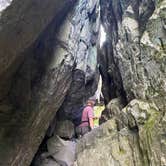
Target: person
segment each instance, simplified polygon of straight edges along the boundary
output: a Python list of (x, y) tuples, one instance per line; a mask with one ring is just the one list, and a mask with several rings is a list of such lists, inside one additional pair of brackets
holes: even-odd
[(76, 128), (76, 134), (78, 138), (82, 136), (94, 128), (94, 122), (93, 120), (97, 117), (94, 117), (94, 115), (93, 108), (95, 104), (95, 100), (93, 99), (89, 99), (87, 102), (86, 106), (83, 111), (82, 115), (81, 124), (77, 127)]

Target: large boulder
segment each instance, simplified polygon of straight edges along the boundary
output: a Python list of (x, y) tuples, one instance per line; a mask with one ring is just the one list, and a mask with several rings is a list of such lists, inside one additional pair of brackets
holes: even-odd
[(126, 128), (124, 128), (120, 131), (118, 133), (117, 128), (117, 127), (115, 119), (112, 119), (103, 124), (98, 128), (94, 129), (91, 133), (86, 134), (77, 144), (77, 159), (75, 163), (75, 166), (84, 166), (89, 164), (91, 166), (102, 166), (100, 165), (107, 166), (132, 166), (137, 164), (138, 166), (142, 166), (143, 162), (141, 158), (141, 154), (139, 152), (139, 146), (137, 142), (137, 134), (133, 133)]
[(55, 137), (50, 138), (47, 143), (48, 152), (55, 160), (56, 161), (61, 165), (68, 166), (72, 166), (74, 162), (75, 158), (75, 153), (76, 143), (73, 141), (65, 141), (57, 136), (53, 136)]
[(67, 120), (63, 120), (65, 121), (57, 121), (56, 124), (55, 128), (54, 135), (57, 135), (62, 138), (69, 139), (73, 139), (71, 138), (75, 136), (75, 129), (74, 125), (71, 121)]
[(121, 98), (115, 98), (113, 99), (107, 104), (105, 109), (102, 111), (101, 116), (99, 119), (99, 124), (101, 124), (105, 122), (110, 119), (110, 118), (114, 116), (115, 117), (119, 115), (121, 111), (121, 110), (124, 106), (124, 103), (123, 103)]
[[(124, 115), (122, 116), (117, 116), (121, 118), (121, 122), (125, 122), (123, 127), (119, 128), (118, 125), (117, 117), (111, 119), (83, 137), (77, 144), (77, 159), (75, 163), (76, 166), (86, 166), (84, 165), (98, 166), (102, 165), (107, 166), (132, 166), (134, 165), (139, 166), (150, 165), (154, 166), (159, 165), (166, 165), (166, 155), (165, 129), (165, 119), (154, 103), (147, 102), (139, 100), (133, 100), (119, 113)], [(138, 130), (135, 130), (134, 126), (137, 126)]]
[(132, 128), (135, 126), (139, 127), (138, 128), (138, 132), (140, 148), (141, 148), (145, 162), (145, 163), (153, 166), (158, 165), (165, 165), (166, 163), (166, 150), (165, 152), (166, 146), (166, 142), (164, 141), (165, 137), (165, 117), (160, 111), (154, 103), (142, 101), (140, 100), (134, 100), (130, 102), (128, 106), (123, 109), (122, 112), (125, 113), (125, 114), (128, 119), (128, 125)]

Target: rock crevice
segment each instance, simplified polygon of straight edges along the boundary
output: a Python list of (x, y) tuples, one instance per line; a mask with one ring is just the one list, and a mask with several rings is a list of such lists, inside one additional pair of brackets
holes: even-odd
[[(166, 133), (165, 129), (166, 123), (165, 117), (166, 105), (166, 55), (165, 48), (166, 38), (165, 33), (166, 5), (164, 0), (79, 0), (58, 0), (37, 1), (27, 0), (23, 3), (18, 0), (11, 1), (3, 0), (0, 4), (7, 5), (0, 8), (0, 93), (0, 165), (9, 166), (28, 166), (42, 141), (49, 126), (50, 131), (47, 136), (55, 134), (54, 127), (56, 130), (55, 121), (56, 122), (65, 126), (63, 122), (71, 119), (72, 111), (82, 106), (90, 96), (95, 94), (100, 73), (103, 81), (102, 89), (109, 121), (99, 127), (86, 135), (77, 143), (77, 158), (75, 165), (81, 166), (85, 165), (124, 166), (161, 165), (166, 165)], [(101, 23), (104, 27), (107, 38), (102, 48), (98, 48), (98, 32)]]

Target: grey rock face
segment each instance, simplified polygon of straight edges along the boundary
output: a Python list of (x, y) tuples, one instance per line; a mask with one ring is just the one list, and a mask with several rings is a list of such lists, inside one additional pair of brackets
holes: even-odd
[(38, 157), (33, 164), (33, 166), (72, 166), (74, 162), (75, 158), (75, 154), (76, 142), (70, 141), (66, 141), (62, 139), (58, 136), (54, 135), (54, 136), (49, 139), (48, 138), (47, 145), (48, 152), (41, 153)]
[(112, 100), (106, 105), (106, 108), (102, 111), (101, 116), (99, 120), (100, 125), (101, 124), (105, 122), (113, 117), (118, 117), (120, 114), (121, 110), (124, 106), (124, 103), (123, 103), (121, 98), (116, 98)]
[[(28, 25), (28, 17), (30, 20), (31, 17), (28, 12), (35, 12), (35, 9), (39, 9), (41, 4), (34, 9), (33, 8), (29, 8), (24, 16), (27, 14), (27, 19), (25, 18), (23, 22), (17, 23), (17, 27), (23, 28), (23, 35), (19, 36), (11, 29), (14, 23), (8, 28), (5, 21), (5, 16), (1, 15), (2, 19), (1, 20), (2, 29), (0, 33), (1, 42), (0, 47), (2, 46), (0, 57), (2, 59), (8, 57), (10, 65), (6, 64), (6, 61), (1, 61), (3, 64), (1, 69), (6, 71), (1, 71), (2, 81), (0, 87), (5, 93), (0, 93), (3, 100), (1, 100), (1, 111), (0, 120), (1, 124), (0, 137), (0, 165), (29, 165), (38, 147), (42, 140), (52, 118), (62, 103), (65, 95), (70, 85), (72, 68), (64, 65), (55, 69), (48, 67), (49, 62), (53, 55), (53, 47), (49, 47), (49, 54), (48, 52), (48, 48), (45, 44), (50, 38), (51, 33), (55, 35), (57, 28), (60, 24), (59, 20), (53, 22), (47, 29), (55, 31), (49, 31), (50, 34), (43, 32), (37, 40), (36, 39), (39, 34), (50, 22), (53, 17), (57, 17), (60, 14), (59, 19), (64, 20), (66, 13), (62, 14), (58, 12), (58, 11), (66, 8), (66, 12), (68, 12), (71, 6), (69, 5), (64, 8), (64, 4), (63, 0), (61, 6), (54, 5), (57, 7), (57, 14), (53, 10), (52, 13), (47, 13), (46, 17), (50, 18), (48, 21), (40, 23), (39, 17), (33, 17), (34, 21), (39, 20), (38, 25), (40, 28), (35, 28), (33, 23), (26, 27), (22, 26), (25, 21)], [(9, 20), (12, 21), (12, 15), (16, 19), (15, 14), (11, 10), (18, 10), (18, 1), (16, 4), (12, 4), (11, 9), (8, 7), (4, 13), (11, 15)], [(22, 6), (20, 13), (15, 12), (22, 15), (24, 11), (24, 6)], [(52, 7), (50, 3), (50, 1), (46, 2)], [(30, 31), (34, 28), (35, 32)], [(42, 16), (40, 12), (38, 16)], [(28, 40), (24, 40), (23, 36)], [(45, 4), (48, 9), (51, 9)], [(13, 32), (12, 36), (9, 35)], [(30, 1), (28, 3), (32, 5)], [(59, 73), (61, 77), (58, 77)], [(29, 30), (24, 29), (25, 27)], [(18, 42), (15, 41), (17, 38)], [(61, 94), (59, 97), (58, 93)], [(11, 39), (13, 35), (13, 40)], [(10, 31), (10, 33), (6, 32)]]
[(126, 128), (125, 128), (119, 132), (118, 133), (115, 119), (112, 119), (107, 122), (99, 127), (99, 128), (95, 129), (90, 133), (86, 134), (80, 141), (77, 145), (77, 159), (75, 163), (75, 166), (84, 166), (89, 164), (91, 166), (131, 166), (135, 165), (142, 166), (143, 164), (139, 151), (139, 147), (137, 141), (137, 136)]
[[(84, 86), (88, 81), (95, 80), (96, 62), (96, 37), (98, 29), (95, 25), (99, 21), (98, 14), (98, 1), (79, 1), (75, 7), (75, 0), (65, 1), (50, 1), (45, 2), (37, 1), (27, 1), (23, 2), (15, 0), (1, 13), (0, 24), (0, 65), (1, 63), (0, 76), (1, 80), (0, 85), (0, 100), (0, 109), (1, 113), (0, 118), (0, 165), (11, 165), (15, 166), (22, 165), (29, 165), (51, 122), (57, 111), (62, 104), (71, 84), (74, 71), (79, 70), (83, 72), (86, 80), (81, 86)], [(86, 86), (90, 89), (93, 83)], [(91, 58), (95, 61), (87, 62)], [(90, 71), (88, 75), (85, 72)], [(88, 32), (88, 36), (84, 34)], [(80, 16), (79, 11), (82, 11)], [(84, 56), (82, 60), (80, 59)]]
[[(104, 64), (101, 60), (101, 64), (102, 71), (106, 71), (106, 75), (111, 75), (110, 79), (113, 84), (116, 88), (116, 92), (112, 87), (112, 91), (115, 91), (117, 96), (123, 96), (122, 94), (118, 94), (120, 87), (125, 90), (125, 94), (129, 102), (133, 98), (149, 99), (156, 100), (157, 104), (160, 100), (160, 107), (164, 107), (164, 102), (166, 94), (165, 91), (165, 80), (166, 82), (165, 74), (165, 59), (165, 29), (165, 23), (162, 22), (165, 18), (165, 6), (164, 1), (156, 2), (155, 4), (152, 0), (146, 1), (131, 1), (122, 2), (120, 1), (101, 1), (102, 17), (103, 24), (107, 33), (110, 37), (105, 44), (105, 47), (103, 47), (103, 51), (107, 59), (109, 59), (106, 69), (102, 68)], [(118, 83), (121, 79), (122, 86)]]
[[(158, 109), (154, 103), (149, 103), (144, 101), (138, 100), (132, 100), (121, 112), (117, 112), (117, 115), (112, 118), (98, 128), (87, 134), (78, 142), (77, 147), (77, 159), (75, 163), (76, 166), (84, 166), (88, 164), (88, 163), (92, 166), (100, 165), (107, 166), (131, 166), (135, 165), (137, 166), (162, 165), (166, 165), (166, 152), (165, 150), (166, 144), (165, 144), (163, 132), (165, 129), (164, 122), (165, 124), (165, 117), (162, 117)], [(123, 121), (123, 126), (119, 127)], [(135, 130), (137, 126), (139, 130)]]
[(39, 35), (46, 27), (51, 22), (53, 18), (57, 16), (58, 12), (63, 9), (65, 5), (69, 4), (68, 0), (57, 1), (49, 0), (41, 3), (40, 0), (34, 2), (32, 1), (24, 1), (24, 3), (18, 0), (13, 2), (2, 0), (4, 1), (0, 1), (0, 6), (3, 7), (0, 14), (0, 46), (1, 50), (0, 55), (0, 64), (1, 68), (0, 73), (0, 77), (1, 81), (0, 86), (0, 99), (2, 100), (7, 95), (9, 90), (11, 86), (9, 79), (12, 79), (13, 74), (16, 70), (22, 61), (23, 57), (23, 53), (25, 49), (31, 46)]
[(163, 116), (157, 107), (154, 103), (148, 103), (144, 101), (136, 100), (132, 100), (127, 107), (122, 110), (123, 113), (127, 114), (126, 116), (128, 119), (128, 125), (131, 127), (137, 126), (138, 128), (139, 143), (142, 151), (143, 157), (144, 160), (147, 165), (165, 165), (166, 163), (166, 153), (165, 149), (166, 145), (163, 141), (163, 128), (165, 128), (164, 122), (165, 117), (163, 117)]
[[(97, 61), (97, 53), (96, 42), (98, 34), (99, 22), (99, 0), (80, 0), (75, 3), (75, 0), (66, 0), (58, 1), (54, 0), (40, 1), (21, 1), (17, 0), (11, 1), (0, 1), (1, 6), (0, 13), (0, 97), (0, 165), (8, 166), (29, 165), (51, 122), (59, 109), (59, 119), (70, 119), (71, 111), (76, 108), (81, 106), (84, 101), (95, 92), (96, 83), (98, 78), (96, 69)], [(166, 119), (165, 115), (166, 105), (166, 90), (165, 27), (165, 14), (166, 6), (164, 0), (157, 1), (149, 0), (127, 0), (123, 1), (119, 0), (101, 0), (101, 18), (108, 38), (100, 53), (99, 61), (100, 65), (99, 69), (103, 79), (103, 93), (105, 97), (105, 103), (107, 103), (113, 98), (121, 97), (125, 102), (131, 102), (121, 111), (121, 104), (111, 101), (112, 119), (98, 128), (87, 134), (77, 145), (77, 160), (74, 165), (97, 165), (144, 166), (166, 165), (166, 151), (165, 134)], [(58, 164), (52, 160), (45, 160), (47, 165)]]
[(59, 166), (59, 165), (56, 161), (49, 159), (48, 160), (46, 159), (42, 162), (43, 163), (38, 166)]
[(118, 166), (147, 166), (166, 165), (166, 161), (165, 124), (166, 102), (165, 83), (166, 79), (165, 46), (166, 39), (165, 32), (165, 24), (163, 21), (166, 17), (166, 5), (164, 0), (160, 1), (151, 1), (153, 0), (140, 1), (128, 0), (124, 1), (116, 0), (109, 1), (101, 0), (101, 12), (102, 22), (107, 34), (108, 38), (100, 52), (100, 58), (99, 60), (101, 73), (103, 78), (103, 93), (106, 97), (106, 103), (110, 102), (110, 98), (121, 97), (126, 98), (129, 103), (126, 107), (122, 109), (121, 104), (117, 102), (117, 99), (111, 100), (109, 108), (111, 108), (112, 115), (110, 120), (96, 129), (84, 136), (79, 142), (77, 146), (77, 158), (75, 165), (80, 166), (89, 165)]
[(74, 162), (75, 158), (75, 153), (76, 143), (71, 141), (65, 141), (56, 136), (55, 136), (51, 138), (50, 138), (47, 143), (48, 152), (57, 162), (58, 163), (61, 165), (68, 166), (72, 166)]
[(67, 120), (63, 121), (57, 121), (56, 123), (55, 132), (54, 130), (54, 135), (57, 135), (63, 138), (70, 139), (75, 135), (74, 126), (74, 125), (71, 121)]
[(79, 109), (82, 105), (86, 103), (86, 101), (90, 96), (94, 95), (96, 90), (99, 77), (99, 74), (97, 70), (97, 42), (99, 26), (99, 1), (97, 0), (80, 0), (78, 4), (75, 9), (75, 13), (71, 16), (71, 21), (72, 23), (70, 37), (68, 41), (69, 48), (71, 48), (73, 56), (76, 55), (75, 60), (75, 64), (76, 66), (74, 71), (73, 72), (72, 77), (72, 81), (71, 86), (68, 92), (64, 102), (58, 113), (58, 118), (63, 119), (70, 119), (72, 118), (72, 114), (71, 114), (73, 110), (79, 110)]

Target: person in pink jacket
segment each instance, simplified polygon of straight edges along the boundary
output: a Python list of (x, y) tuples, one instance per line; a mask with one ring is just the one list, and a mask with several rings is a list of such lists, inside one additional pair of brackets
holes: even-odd
[(93, 108), (95, 103), (95, 100), (93, 99), (89, 99), (87, 102), (87, 104), (83, 111), (82, 116), (81, 124), (76, 128), (76, 133), (78, 137), (80, 137), (84, 135), (84, 134), (88, 132), (94, 128), (94, 121), (93, 121), (95, 117), (94, 116)]

